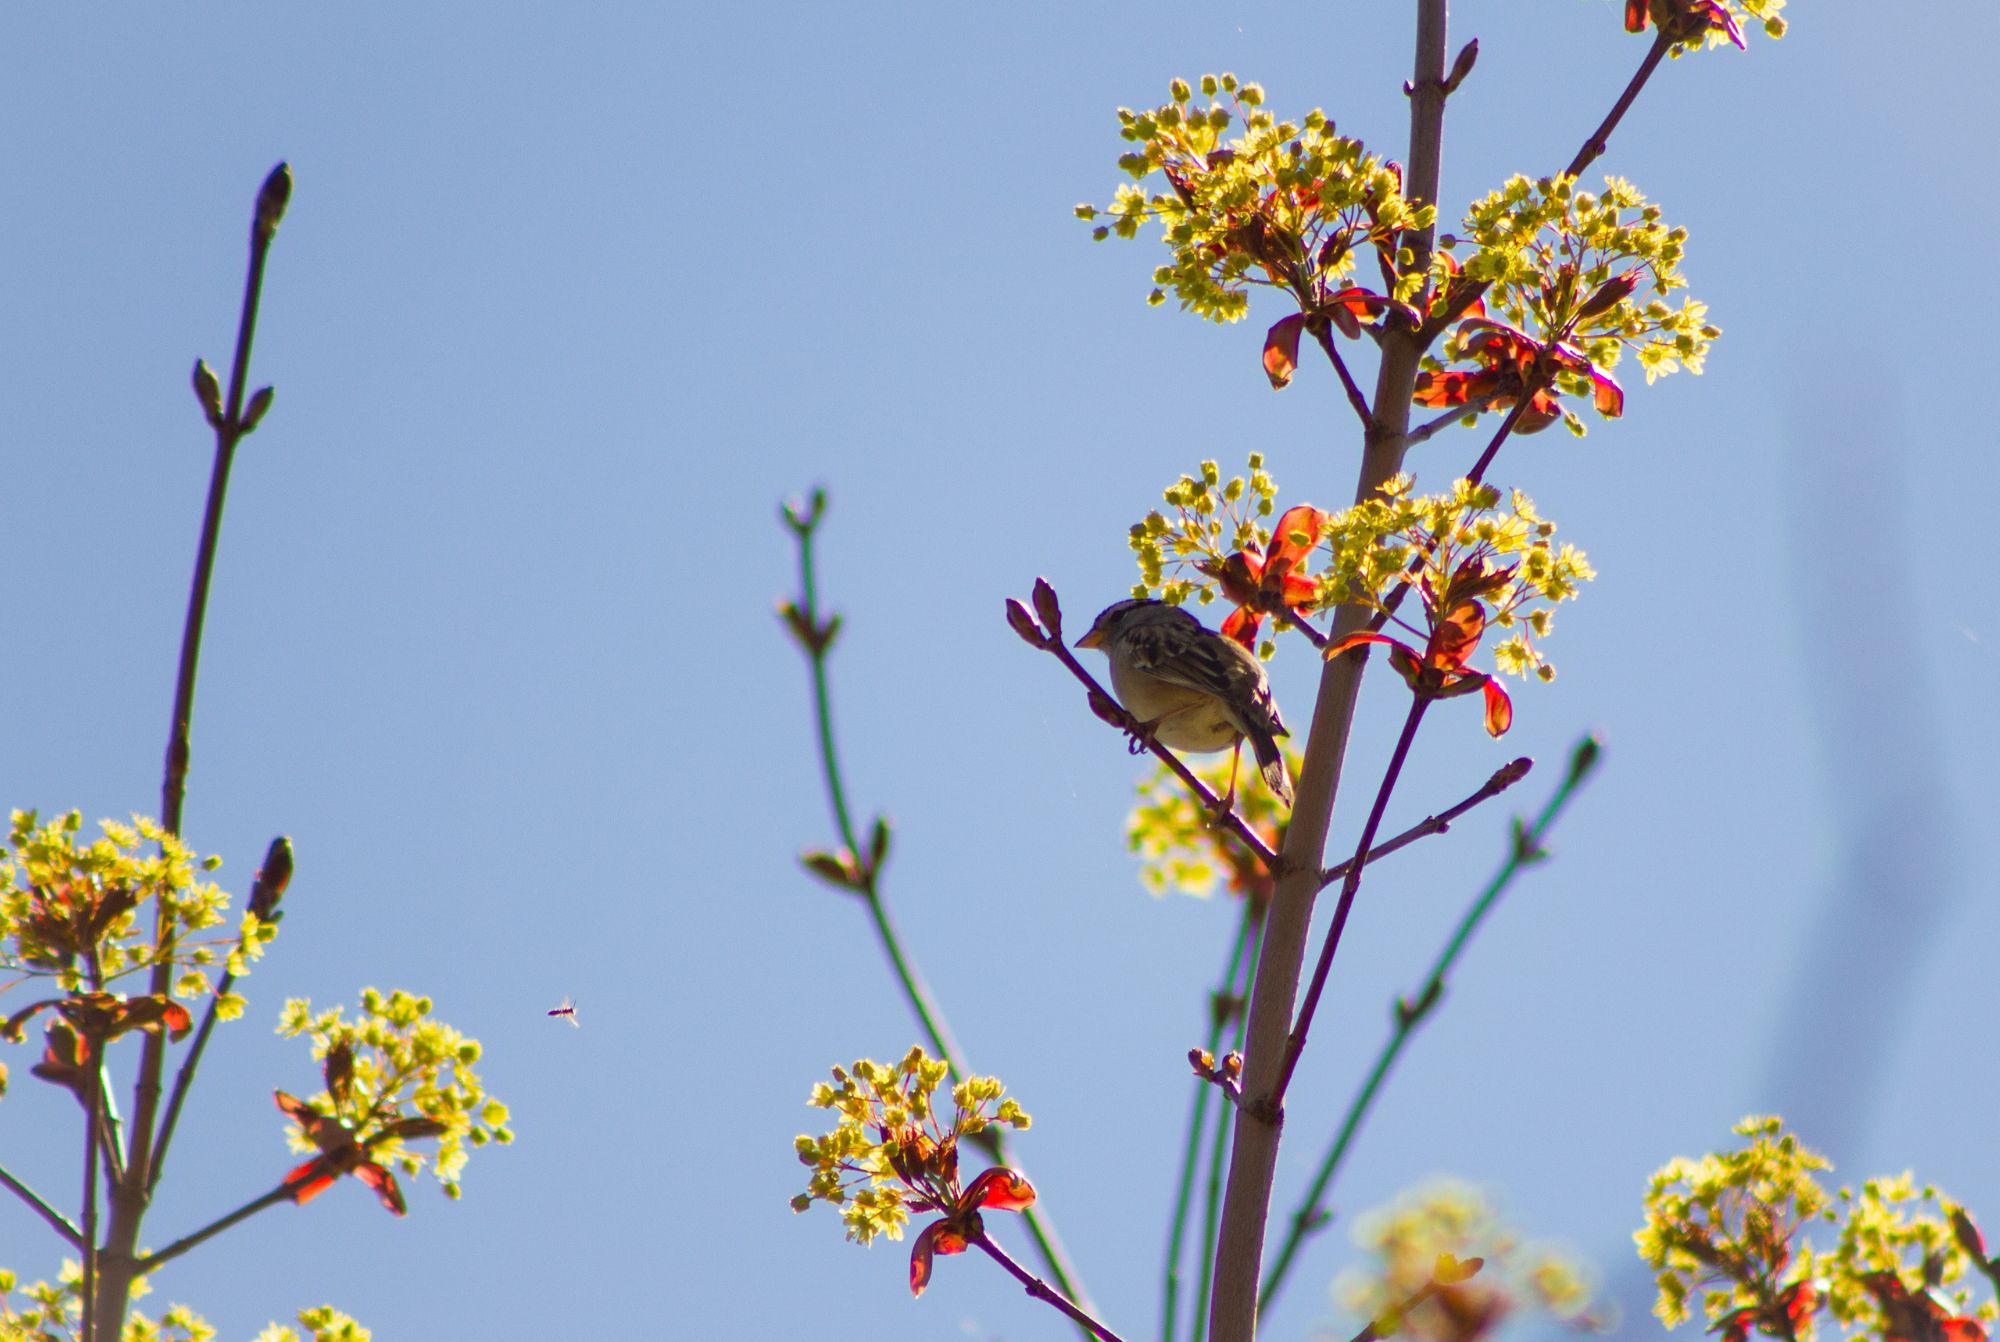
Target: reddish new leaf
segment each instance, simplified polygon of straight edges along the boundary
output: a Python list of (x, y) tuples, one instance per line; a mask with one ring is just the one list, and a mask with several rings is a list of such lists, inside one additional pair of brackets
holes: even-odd
[(1035, 1190), (1025, 1177), (1009, 1168), (996, 1166), (983, 1172), (966, 1191), (960, 1205), (967, 1208), (992, 1208), (997, 1210), (1018, 1211), (1033, 1205), (1036, 1199)]
[(1304, 322), (1304, 315), (1295, 313), (1278, 321), (1268, 331), (1262, 354), (1263, 367), (1273, 388), (1281, 389), (1289, 385), (1297, 367), (1299, 341)]

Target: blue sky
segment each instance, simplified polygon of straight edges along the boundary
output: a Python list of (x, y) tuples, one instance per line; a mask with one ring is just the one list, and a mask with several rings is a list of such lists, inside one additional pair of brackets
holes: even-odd
[[(794, 580), (776, 501), (818, 481), (832, 493), (822, 575), (847, 624), (834, 673), (856, 804), (897, 820), (889, 895), (962, 1043), (1036, 1115), (1019, 1153), (1110, 1320), (1130, 1338), (1149, 1333), (1191, 1044), (1234, 911), (1142, 894), (1121, 831), (1141, 768), (998, 616), (1043, 573), (1082, 619), (1134, 581), (1124, 531), (1184, 469), (1263, 450), (1289, 501), (1345, 502), (1358, 446), (1336, 384), (1313, 365), (1274, 395), (1256, 363), (1267, 308), (1226, 329), (1144, 306), (1155, 245), (1093, 243), (1069, 210), (1115, 188), (1116, 108), (1159, 102), (1171, 77), (1228, 68), (1401, 158), (1407, 7), (1142, 4), (1080, 6), (276, 6), (18, 11), (0, 67), (4, 559), (13, 580), (0, 803), (95, 817), (155, 811), (175, 649), (210, 451), (186, 370), (229, 357), (250, 200), (272, 163), (289, 160), (298, 186), (270, 265), (255, 373), (278, 400), (238, 461), (202, 666), (187, 833), (241, 892), (272, 834), (292, 834), (300, 863), (281, 943), (247, 983), (252, 1015), (213, 1048), (148, 1232), (158, 1245), (259, 1193), (289, 1164), (269, 1091), (316, 1086), (302, 1049), (269, 1033), (284, 997), (350, 1002), (364, 984), (420, 990), (486, 1046), (484, 1078), (516, 1111), (517, 1145), (475, 1157), (456, 1207), (420, 1185), (395, 1223), (357, 1186), (262, 1215), (154, 1279), (234, 1337), (328, 1300), (390, 1337), (1028, 1338), (1066, 1329), (984, 1264), (957, 1259), (912, 1303), (898, 1246), (848, 1247), (828, 1213), (791, 1214), (807, 1088), (832, 1062), (900, 1054), (916, 1037), (855, 909), (798, 872), (796, 852), (829, 841), (801, 665), (770, 612)], [(1704, 375), (1629, 387), (1627, 419), (1510, 445), (1501, 466), (1600, 570), (1549, 646), (1562, 678), (1518, 693), (1515, 732), (1491, 744), (1463, 708), (1424, 735), (1391, 823), (1446, 806), (1515, 753), (1545, 765), (1509, 802), (1536, 805), (1580, 732), (1603, 733), (1606, 765), (1540, 868), (1487, 926), (1368, 1126), (1324, 1235), (1266, 1325), (1272, 1337), (1344, 1327), (1328, 1295), (1354, 1214), (1439, 1171), (1487, 1185), (1528, 1232), (1566, 1242), (1618, 1281), (1646, 1174), (1756, 1109), (1794, 1113), (1849, 1178), (1908, 1167), (2000, 1220), (1980, 1026), (1992, 1017), (1994, 622), (1979, 580), (1996, 476), (1977, 323), (1995, 304), (1977, 236), (1994, 211), (1994, 14), (1968, 2), (1900, 10), (1797, 2), (1791, 37), (1674, 63), (1651, 86), (1605, 159), (1693, 232), (1685, 272), (1724, 332)], [(1611, 0), (1471, 1), (1453, 19), (1483, 53), (1447, 124), (1445, 213), (1506, 177), (1564, 163), (1640, 57)], [(1370, 878), (1294, 1092), (1281, 1176), (1294, 1189), (1384, 1029), (1505, 841), (1497, 805)], [(20, 1049), (0, 1115), (0, 1163), (70, 1200), (71, 1110), (29, 1078)], [(1371, 675), (1349, 776), (1377, 772), (1401, 713), (1401, 690)], [(56, 1266), (37, 1220), (0, 1203), (0, 1261), (35, 1276)], [(1446, 434), (1411, 458), (1426, 484), (1463, 469), (1477, 445)], [(1272, 679), (1302, 726), (1315, 667), (1289, 647)], [(542, 1015), (573, 993), (583, 1031)]]

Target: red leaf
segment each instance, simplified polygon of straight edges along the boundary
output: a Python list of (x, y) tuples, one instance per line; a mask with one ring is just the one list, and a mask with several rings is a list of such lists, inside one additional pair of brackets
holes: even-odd
[(1018, 1211), (1032, 1205), (1036, 1199), (1035, 1190), (1024, 1176), (1006, 1167), (993, 1167), (982, 1173), (965, 1192), (960, 1204), (964, 1208), (989, 1207), (997, 1210)]
[(1303, 314), (1293, 314), (1278, 321), (1268, 330), (1262, 357), (1263, 366), (1274, 389), (1281, 389), (1289, 384), (1296, 370), (1300, 335), (1304, 321)]
[(1339, 655), (1355, 648), (1370, 644), (1381, 644), (1409, 651), (1406, 647), (1396, 640), (1380, 633), (1363, 631), (1344, 636), (1328, 645), (1323, 654), (1324, 660), (1330, 660)]
[(380, 1165), (373, 1162), (366, 1162), (356, 1167), (354, 1174), (364, 1183), (374, 1190), (384, 1207), (399, 1217), (406, 1214), (406, 1205), (393, 1174)]
[(1593, 366), (1589, 374), (1593, 387), (1593, 402), (1598, 412), (1607, 418), (1616, 418), (1622, 415), (1624, 400), (1622, 390), (1616, 381)]
[(1413, 404), (1436, 408), (1459, 406), (1475, 399), (1484, 400), (1496, 386), (1496, 378), (1492, 372), (1438, 371), (1425, 370), (1418, 373), (1412, 396)]
[(1483, 634), (1485, 612), (1477, 601), (1464, 601), (1440, 619), (1430, 638), (1430, 665), (1442, 670), (1455, 671), (1461, 668), (1476, 649)]
[(1260, 586), (1267, 594), (1279, 591), (1292, 573), (1303, 565), (1324, 529), (1325, 514), (1309, 505), (1296, 505), (1282, 514), (1273, 530), (1270, 548), (1260, 576)]
[(1490, 736), (1497, 737), (1504, 734), (1511, 725), (1512, 715), (1511, 700), (1495, 679), (1486, 676), (1482, 687), (1485, 699), (1484, 725)]
[(1624, 18), (1625, 30), (1632, 33), (1644, 31), (1648, 25), (1647, 0), (1626, 0)]
[(1262, 613), (1247, 606), (1238, 606), (1223, 622), (1220, 631), (1224, 636), (1234, 640), (1246, 648), (1254, 650), (1263, 619)]
[(283, 1182), (289, 1189), (288, 1196), (295, 1205), (304, 1205), (333, 1185), (337, 1178), (327, 1157), (321, 1156), (303, 1163), (288, 1172)]

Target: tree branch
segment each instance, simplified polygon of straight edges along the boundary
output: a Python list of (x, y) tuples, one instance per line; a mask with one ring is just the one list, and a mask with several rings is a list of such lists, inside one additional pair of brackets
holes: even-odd
[[(849, 854), (854, 854), (861, 879), (856, 891), (866, 903), (880, 943), (935, 1054), (945, 1060), (955, 1081), (973, 1075), (942, 1014), (904, 945), (880, 888), (880, 858), (875, 856), (864, 861), (839, 768), (827, 664), (840, 617), (820, 621), (812, 540), (825, 511), (825, 492), (816, 490), (803, 509), (786, 504), (781, 515), (798, 543), (801, 593), (799, 602), (780, 608), (791, 632), (807, 656), (813, 680), (816, 726), (824, 775), (836, 824)], [(1089, 1300), (1052, 1224), (1038, 1208), (1030, 1206), (1021, 1213), (1042, 1258), (1064, 1294), (1088, 1308)], [(1000, 1164), (1014, 1165), (1004, 1128), (992, 1124), (981, 1135), (984, 1146)]]
[(1024, 1285), (1028, 1294), (1051, 1304), (1068, 1317), (1089, 1335), (1097, 1337), (1103, 1342), (1122, 1342), (1119, 1336), (1057, 1290), (1019, 1265), (996, 1244), (981, 1228), (974, 1240), (992, 1258)]
[[(1217, 1291), (1211, 1303), (1209, 1333), (1215, 1342), (1250, 1342), (1255, 1334), (1261, 1261), (1280, 1137), (1279, 1111), (1269, 1104), (1281, 1070), (1323, 861), (1325, 844), (1366, 657), (1349, 654), (1325, 663), (1291, 818), (1250, 1005), (1243, 1077), (1244, 1117), (1236, 1123), (1216, 1261)], [(1410, 146), (1404, 183), (1412, 206), (1435, 205), (1440, 173), (1445, 100), (1447, 0), (1419, 0), (1410, 110)], [(1384, 332), (1372, 423), (1366, 434), (1353, 498), (1358, 502), (1373, 495), (1402, 468), (1415, 380), (1423, 348), (1419, 331), (1396, 329)], [(1331, 636), (1336, 640), (1365, 626), (1367, 611), (1348, 605), (1337, 611)], [(1407, 240), (1419, 265), (1426, 264), (1434, 243), (1434, 228), (1413, 232)]]
[(1322, 1206), (1326, 1191), (1358, 1132), (1363, 1119), (1408, 1039), (1442, 999), (1446, 977), (1473, 932), (1522, 868), (1539, 858), (1542, 841), (1599, 759), (1599, 743), (1587, 735), (1572, 752), (1568, 770), (1552, 796), (1530, 827), (1516, 827), (1509, 855), (1494, 878), (1464, 914), (1415, 996), (1397, 1002), (1392, 1032), (1348, 1110), (1304, 1197), (1290, 1219), (1290, 1230), (1266, 1276), (1259, 1297), (1259, 1308), (1267, 1307), (1275, 1297), (1302, 1242), (1328, 1222)]

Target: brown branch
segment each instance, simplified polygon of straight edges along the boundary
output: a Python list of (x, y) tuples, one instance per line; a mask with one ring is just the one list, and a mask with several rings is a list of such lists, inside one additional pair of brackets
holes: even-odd
[[(1349, 654), (1324, 665), (1250, 1005), (1243, 1088), (1248, 1101), (1234, 1130), (1208, 1327), (1213, 1342), (1252, 1342), (1256, 1328), (1258, 1286), (1279, 1147), (1280, 1113), (1268, 1103), (1281, 1071), (1306, 950), (1325, 847), (1366, 656)], [(1441, 164), (1447, 52), (1447, 0), (1418, 0), (1405, 193), (1416, 208), (1436, 204)], [(1366, 432), (1353, 498), (1358, 502), (1375, 495), (1403, 466), (1414, 386), (1424, 346), (1420, 330), (1386, 330), (1374, 397), (1375, 419)], [(1344, 606), (1336, 612), (1331, 636), (1336, 640), (1365, 626), (1369, 613), (1361, 607)], [(1413, 231), (1407, 238), (1419, 265), (1427, 264), (1435, 240), (1433, 228)]]
[[(1365, 863), (1371, 864), (1421, 838), (1445, 832), (1456, 819), (1477, 806), (1506, 790), (1527, 776), (1533, 766), (1532, 758), (1520, 757), (1501, 767), (1478, 790), (1456, 805), (1441, 813), (1429, 817), (1393, 838), (1367, 851)], [(1350, 858), (1321, 872), (1320, 889), (1344, 877), (1353, 866), (1356, 859)]]
[(1329, 322), (1323, 318), (1316, 320), (1308, 320), (1306, 324), (1335, 369), (1346, 392), (1350, 404), (1359, 418), (1364, 431), (1372, 429), (1375, 423), (1374, 415), (1364, 395), (1339, 352)]
[(1085, 1330), (1106, 1342), (1123, 1342), (1119, 1336), (1038, 1277), (1026, 1270), (1002, 1250), (984, 1231), (982, 1226), (972, 1238), (986, 1253), (1023, 1284), (1028, 1294), (1051, 1304)]

